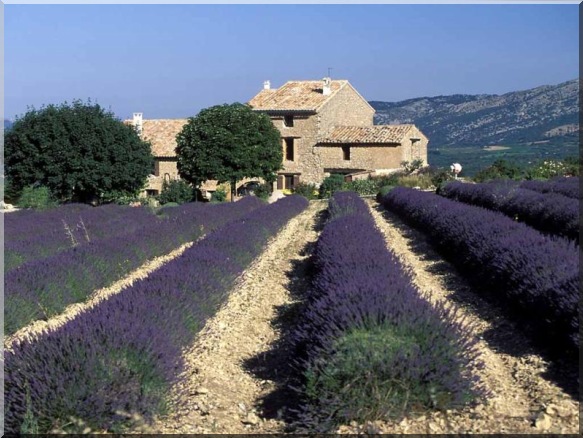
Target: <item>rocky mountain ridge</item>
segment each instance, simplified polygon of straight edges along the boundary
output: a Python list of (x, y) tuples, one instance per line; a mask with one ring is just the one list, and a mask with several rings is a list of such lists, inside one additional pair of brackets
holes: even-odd
[(388, 102), (374, 101), (368, 102), (376, 109), (375, 124), (389, 124), (414, 123), (430, 138), (430, 147), (451, 146), (477, 146), (542, 141), (551, 137), (576, 135), (579, 128), (579, 80), (575, 79), (556, 85), (546, 85), (527, 90), (512, 92), (501, 95), (457, 95), (416, 98), (398, 102)]

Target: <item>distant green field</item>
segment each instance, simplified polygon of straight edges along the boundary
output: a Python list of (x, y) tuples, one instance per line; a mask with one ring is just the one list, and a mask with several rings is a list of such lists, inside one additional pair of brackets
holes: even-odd
[(478, 171), (492, 164), (495, 160), (503, 159), (521, 166), (527, 166), (545, 159), (563, 159), (569, 156), (579, 156), (579, 146), (577, 137), (563, 138), (556, 140), (550, 140), (546, 143), (499, 144), (509, 149), (497, 150), (486, 150), (481, 147), (473, 146), (449, 147), (440, 147), (433, 149), (430, 143), (428, 154), (428, 162), (433, 166), (449, 168), (451, 164), (456, 162), (461, 164), (463, 169), (461, 176), (472, 176)]

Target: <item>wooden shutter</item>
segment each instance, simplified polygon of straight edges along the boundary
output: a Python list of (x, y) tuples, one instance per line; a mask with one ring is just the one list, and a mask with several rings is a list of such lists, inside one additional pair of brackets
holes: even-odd
[(300, 179), (300, 175), (294, 175), (293, 178), (293, 188), (295, 188), (299, 185)]
[(277, 180), (277, 190), (283, 190), (283, 186), (284, 176), (282, 175), (278, 175)]

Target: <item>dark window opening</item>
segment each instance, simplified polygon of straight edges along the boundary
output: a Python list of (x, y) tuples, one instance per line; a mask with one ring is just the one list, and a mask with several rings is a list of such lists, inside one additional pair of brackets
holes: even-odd
[(158, 190), (152, 189), (147, 189), (146, 191), (146, 195), (149, 197), (157, 196), (159, 194)]
[(284, 139), (285, 143), (285, 156), (286, 160), (290, 161), (294, 161), (294, 139), (292, 138), (286, 138)]
[(284, 189), (292, 190), (296, 188), (298, 185), (300, 181), (300, 177), (299, 173), (294, 175), (283, 175), (283, 181)]
[(160, 176), (160, 162), (157, 160), (155, 160), (154, 165), (154, 170), (153, 174), (156, 176)]
[(287, 127), (293, 127), (294, 125), (294, 120), (292, 115), (288, 115), (284, 116), (284, 126)]
[(347, 161), (351, 159), (351, 155), (350, 146), (344, 145), (343, 147), (342, 145), (343, 158), (346, 162)]

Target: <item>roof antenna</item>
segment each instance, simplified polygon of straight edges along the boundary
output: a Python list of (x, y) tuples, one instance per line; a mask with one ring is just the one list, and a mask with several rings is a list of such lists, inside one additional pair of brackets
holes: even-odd
[(331, 70), (334, 68), (328, 67), (328, 76), (326, 76), (330, 78), (331, 76)]

